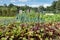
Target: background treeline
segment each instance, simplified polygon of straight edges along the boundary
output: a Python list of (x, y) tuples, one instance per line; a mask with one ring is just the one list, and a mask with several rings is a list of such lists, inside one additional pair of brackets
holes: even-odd
[(19, 13), (19, 10), (27, 11), (25, 10), (29, 9), (34, 10), (36, 12), (43, 12), (41, 13), (45, 12), (43, 13), (47, 12), (51, 12), (55, 13), (60, 12), (60, 0), (57, 1), (54, 1), (51, 6), (49, 6), (45, 8), (43, 5), (38, 7), (37, 9), (35, 6), (35, 8), (27, 6), (28, 5), (22, 6), (17, 6), (13, 4), (9, 4), (7, 7), (7, 4), (5, 4), (2, 6), (0, 6), (0, 16), (17, 16), (15, 15)]

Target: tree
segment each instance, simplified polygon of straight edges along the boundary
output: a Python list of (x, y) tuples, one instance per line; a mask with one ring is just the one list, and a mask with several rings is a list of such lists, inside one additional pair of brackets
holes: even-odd
[(42, 6), (40, 6), (38, 9), (39, 12), (42, 12), (46, 9)]
[(16, 5), (13, 5), (12, 3), (7, 6), (10, 8), (14, 6)]
[(10, 12), (11, 16), (15, 16), (17, 13), (17, 7), (12, 7), (10, 10)]
[(60, 11), (60, 0), (58, 0), (56, 4), (56, 10), (59, 11)]
[(51, 6), (51, 12), (52, 10), (55, 14), (56, 12), (56, 7), (57, 1), (54, 1)]
[(51, 6), (53, 9), (54, 11), (56, 9), (56, 5), (57, 1), (54, 1)]
[(4, 7), (7, 7), (7, 4), (4, 4)]
[(47, 7), (46, 10), (47, 12), (51, 12), (56, 13), (56, 7), (57, 1), (53, 1), (52, 5)]

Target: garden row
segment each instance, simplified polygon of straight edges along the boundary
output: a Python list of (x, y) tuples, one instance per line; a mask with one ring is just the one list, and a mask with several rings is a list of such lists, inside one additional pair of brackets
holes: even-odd
[(44, 23), (30, 23), (32, 24), (26, 23), (18, 24), (14, 23), (7, 25), (9, 26), (4, 26), (0, 25), (0, 40), (60, 40), (60, 22), (52, 22), (46, 23), (48, 22)]

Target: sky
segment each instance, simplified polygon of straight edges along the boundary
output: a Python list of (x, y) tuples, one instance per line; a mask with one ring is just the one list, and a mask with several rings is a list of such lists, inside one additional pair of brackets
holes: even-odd
[(31, 7), (38, 7), (42, 5), (45, 7), (50, 6), (54, 0), (0, 0), (0, 5), (4, 5), (5, 4), (9, 5), (11, 3), (15, 5), (22, 6), (27, 5)]

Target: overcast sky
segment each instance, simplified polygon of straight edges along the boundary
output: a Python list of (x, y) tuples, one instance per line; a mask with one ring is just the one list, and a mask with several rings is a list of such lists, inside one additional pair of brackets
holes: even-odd
[(15, 5), (22, 6), (27, 5), (33, 7), (37, 7), (41, 5), (45, 6), (43, 7), (50, 6), (54, 0), (0, 0), (0, 5), (7, 4), (8, 6), (11, 2), (12, 3)]

